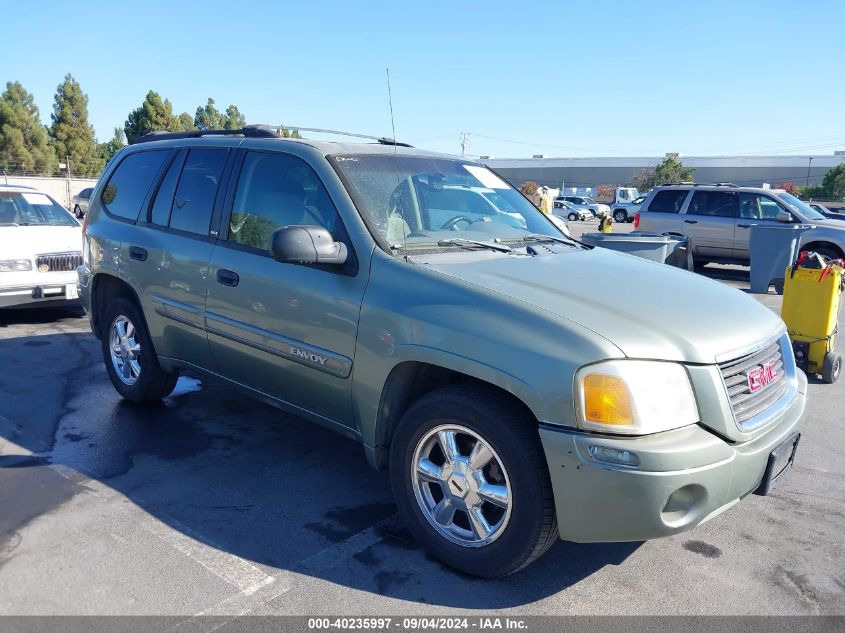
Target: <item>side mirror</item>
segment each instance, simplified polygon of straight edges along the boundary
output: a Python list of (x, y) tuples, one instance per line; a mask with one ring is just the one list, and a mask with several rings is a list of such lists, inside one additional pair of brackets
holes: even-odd
[(329, 264), (340, 265), (346, 262), (348, 252), (345, 244), (334, 241), (329, 231), (322, 227), (310, 225), (293, 225), (279, 228), (272, 234), (270, 244), (270, 255), (278, 261), (287, 263), (310, 264)]
[(776, 216), (776, 221), (783, 223), (792, 223), (793, 219), (792, 215), (786, 211), (779, 211)]

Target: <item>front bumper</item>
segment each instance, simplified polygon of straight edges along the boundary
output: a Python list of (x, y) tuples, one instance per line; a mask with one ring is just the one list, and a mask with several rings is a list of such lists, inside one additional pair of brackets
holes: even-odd
[[(807, 381), (799, 371), (799, 389), (791, 404), (780, 412), (767, 431), (744, 443), (730, 444), (703, 427), (696, 425), (643, 437), (625, 438), (597, 435), (543, 425), (540, 434), (550, 471), (561, 539), (579, 542), (617, 542), (646, 540), (685, 531), (725, 511), (760, 485), (771, 451), (799, 430), (806, 402)], [(639, 457), (639, 467), (630, 467), (610, 464), (594, 459), (589, 452), (590, 445), (631, 451)]]
[(19, 307), (48, 302), (65, 301), (76, 301), (78, 297), (77, 277), (75, 271), (46, 273), (38, 273), (38, 277), (22, 283), (18, 282), (14, 284), (0, 287), (0, 308)]

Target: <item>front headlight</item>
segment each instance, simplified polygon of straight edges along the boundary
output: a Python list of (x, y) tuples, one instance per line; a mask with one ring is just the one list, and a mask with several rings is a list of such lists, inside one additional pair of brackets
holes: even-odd
[(16, 260), (0, 260), (0, 272), (20, 272), (32, 270), (32, 264), (31, 260), (25, 259), (20, 259)]
[(614, 360), (583, 367), (575, 375), (575, 388), (577, 423), (579, 428), (606, 433), (633, 435), (644, 435), (686, 426), (699, 421), (699, 415), (693, 391), (686, 370), (678, 363), (634, 360)]

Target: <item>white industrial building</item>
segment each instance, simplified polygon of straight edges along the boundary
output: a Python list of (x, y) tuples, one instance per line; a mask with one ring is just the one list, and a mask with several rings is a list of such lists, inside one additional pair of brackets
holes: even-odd
[[(482, 156), (481, 160), (517, 187), (528, 180), (551, 187), (596, 187), (600, 185), (628, 185), (638, 173), (661, 162), (665, 157), (550, 158), (545, 157), (502, 159)], [(729, 182), (745, 186), (759, 186), (763, 183), (769, 183), (774, 187), (790, 182), (798, 186), (818, 184), (829, 170), (845, 162), (845, 151), (831, 155), (759, 156), (678, 156), (681, 162), (695, 170), (694, 176), (695, 182)]]

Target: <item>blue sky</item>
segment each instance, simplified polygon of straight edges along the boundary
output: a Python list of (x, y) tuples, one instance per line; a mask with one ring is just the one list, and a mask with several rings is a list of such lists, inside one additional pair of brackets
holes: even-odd
[(89, 97), (89, 114), (99, 139), (106, 141), (151, 88), (172, 101), (175, 112), (193, 112), (211, 95), (221, 109), (234, 102), (251, 122), (288, 123), (382, 135), (391, 135), (385, 72), (390, 67), (397, 138), (416, 145), (457, 154), (461, 132), (470, 132), (469, 154), (579, 156), (661, 155), (671, 150), (690, 155), (759, 153), (828, 154), (845, 147), (845, 3), (841, 0), (698, 2), (607, 1), (571, 2), (496, 1), (356, 2), (181, 2), (62, 2), (1, 0), (4, 52), (0, 61), (0, 81), (18, 80), (33, 94), (47, 124), (55, 91), (66, 72), (73, 73)]

